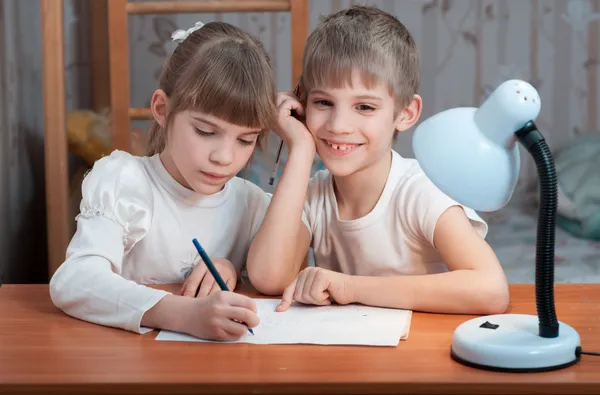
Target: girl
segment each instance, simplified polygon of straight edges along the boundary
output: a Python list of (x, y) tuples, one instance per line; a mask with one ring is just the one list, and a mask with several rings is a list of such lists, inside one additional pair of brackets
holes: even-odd
[[(275, 124), (276, 116), (274, 75), (268, 56), (260, 42), (229, 23), (213, 22), (173, 34), (179, 43), (165, 65), (150, 104), (155, 121), (149, 135), (149, 156), (139, 158), (118, 150), (97, 162), (82, 184), (83, 196), (77, 221), (77, 230), (67, 249), (66, 259), (50, 281), (50, 295), (55, 305), (71, 316), (94, 323), (144, 333), (153, 328), (172, 330), (207, 339), (235, 340), (258, 323), (255, 306), (250, 298), (229, 292), (221, 292), (197, 254), (192, 241), (196, 237), (214, 260), (215, 265), (230, 288), (234, 289), (249, 246), (267, 208), (269, 198), (259, 187), (235, 176), (248, 162), (259, 141)], [(181, 283), (185, 280), (180, 296), (148, 287), (144, 284)]]
[[(417, 122), (421, 111), (421, 99), (417, 94), (419, 82), (418, 50), (408, 30), (394, 17), (373, 7), (354, 6), (325, 18), (310, 35), (305, 48), (299, 98), (284, 94), (280, 96), (280, 134), (289, 147), (288, 159), (263, 223), (249, 252), (248, 271), (250, 280), (259, 291), (269, 294), (283, 294), (280, 311), (287, 309), (293, 300), (307, 304), (353, 303), (423, 311), (453, 313), (501, 313), (508, 307), (508, 290), (505, 276), (495, 255), (484, 239), (488, 227), (474, 211), (460, 205), (441, 192), (425, 175), (415, 160), (402, 158), (391, 148), (397, 132), (407, 130)], [(317, 152), (328, 170), (318, 172), (309, 180), (312, 160)], [(300, 270), (309, 245), (314, 249), (315, 266)], [(305, 125), (291, 115), (292, 109), (305, 119)]]

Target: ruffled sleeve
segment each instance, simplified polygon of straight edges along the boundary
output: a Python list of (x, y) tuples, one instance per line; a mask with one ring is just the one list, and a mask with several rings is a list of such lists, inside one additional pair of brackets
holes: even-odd
[(84, 179), (82, 186), (82, 199), (80, 205), (80, 213), (75, 220), (99, 217), (109, 220), (120, 226), (123, 231), (123, 245), (127, 250), (144, 237), (151, 224), (153, 207), (153, 197), (151, 188), (145, 171), (135, 158), (126, 152), (115, 151), (109, 157), (105, 157), (96, 162), (93, 168)]
[(50, 280), (50, 295), (55, 305), (71, 316), (94, 323), (120, 328), (143, 334), (151, 329), (139, 326), (143, 315), (169, 292), (153, 289), (121, 277), (123, 258), (146, 234), (152, 222), (153, 204), (153, 194), (146, 172), (138, 159), (123, 151), (115, 151), (109, 156), (99, 160), (85, 178), (82, 185), (82, 200), (80, 206), (80, 214), (76, 217), (77, 229), (67, 249), (66, 259)]

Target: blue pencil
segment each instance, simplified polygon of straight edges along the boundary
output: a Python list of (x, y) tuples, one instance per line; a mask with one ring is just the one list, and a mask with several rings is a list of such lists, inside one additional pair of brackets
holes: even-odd
[[(197, 240), (198, 239), (194, 238), (193, 242), (200, 256), (204, 262), (219, 286), (222, 291), (229, 291), (229, 290), (226, 284), (223, 280), (216, 268), (211, 260), (208, 255)], [(248, 328), (249, 332), (254, 335), (253, 329)]]

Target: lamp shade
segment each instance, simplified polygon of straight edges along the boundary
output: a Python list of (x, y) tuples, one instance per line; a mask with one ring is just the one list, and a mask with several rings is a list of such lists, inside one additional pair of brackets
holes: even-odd
[(507, 204), (514, 191), (520, 171), (520, 158), (518, 145), (514, 133), (527, 123), (536, 119), (540, 111), (540, 98), (534, 87), (528, 83), (520, 80), (508, 80), (498, 86), (479, 108), (469, 107), (455, 108), (443, 111), (423, 121), (415, 130), (413, 140), (413, 149), (416, 157), (425, 173), (439, 189), (456, 201), (475, 210), (487, 212), (498, 210)]

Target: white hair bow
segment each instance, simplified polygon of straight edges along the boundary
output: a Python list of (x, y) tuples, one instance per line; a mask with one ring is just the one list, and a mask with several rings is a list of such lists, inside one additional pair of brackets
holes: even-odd
[(180, 29), (175, 31), (171, 36), (172, 41), (179, 43), (180, 43), (186, 39), (190, 34), (199, 29), (204, 25), (202, 22), (196, 22), (194, 26), (186, 30)]

